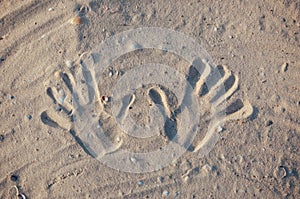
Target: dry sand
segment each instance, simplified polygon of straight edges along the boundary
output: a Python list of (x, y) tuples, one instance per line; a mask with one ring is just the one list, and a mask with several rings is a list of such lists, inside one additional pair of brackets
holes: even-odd
[[(16, 198), (17, 190), (27, 198), (222, 198), (300, 198), (299, 172), (300, 98), (300, 2), (296, 0), (236, 1), (141, 1), (95, 1), (83, 2), (67, 1), (1, 0), (0, 29), (0, 198)], [(68, 130), (72, 124), (65, 121), (63, 111), (50, 111), (56, 106), (46, 90), (52, 86), (57, 87), (62, 80), (57, 79), (56, 71), (63, 71), (74, 61), (74, 66), (84, 52), (89, 52), (102, 41), (115, 34), (138, 27), (164, 27), (183, 33), (197, 40), (213, 59), (214, 63), (224, 65), (239, 77), (239, 88), (231, 98), (248, 100), (255, 110), (249, 118), (230, 121), (225, 124), (219, 140), (209, 154), (201, 158), (189, 150), (175, 162), (164, 168), (154, 172), (135, 174), (115, 170), (100, 162), (86, 152), (82, 145)], [(169, 54), (163, 57), (160, 52), (146, 50), (130, 53), (113, 63), (110, 68), (127, 70), (136, 64), (158, 61), (163, 61), (185, 71), (188, 66), (183, 60)], [(149, 150), (154, 149), (165, 142), (166, 137), (158, 142), (154, 140), (139, 142), (125, 136), (124, 148), (128, 147), (132, 150)], [(99, 85), (109, 94), (113, 81), (100, 80)], [(106, 124), (107, 133), (114, 138), (115, 128), (109, 120)], [(137, 116), (143, 102), (137, 100), (136, 113), (132, 116), (142, 123), (144, 119)], [(46, 114), (54, 120), (55, 124), (42, 122)], [(79, 14), (82, 18), (74, 19)]]

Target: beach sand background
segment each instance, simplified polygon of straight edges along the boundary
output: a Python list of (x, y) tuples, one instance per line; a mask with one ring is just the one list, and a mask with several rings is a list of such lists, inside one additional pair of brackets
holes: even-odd
[[(285, 0), (277, 1), (268, 0), (262, 1), (165, 1), (63, 1), (1, 0), (0, 21), (0, 198), (16, 198), (16, 185), (20, 192), (30, 198), (175, 198), (300, 198), (299, 170), (300, 96), (300, 1)], [(254, 112), (250, 118), (226, 123), (220, 139), (208, 155), (202, 158), (188, 151), (174, 163), (158, 171), (138, 174), (121, 172), (110, 168), (89, 155), (68, 131), (58, 127), (52, 127), (43, 123), (41, 119), (42, 115), (54, 106), (53, 101), (47, 94), (47, 88), (56, 82), (54, 72), (62, 70), (69, 64), (79, 59), (84, 52), (88, 52), (108, 37), (126, 30), (140, 27), (163, 27), (178, 31), (196, 39), (213, 59), (215, 64), (225, 65), (239, 77), (239, 89), (232, 98), (248, 99), (254, 108)], [(123, 64), (122, 59), (131, 64), (156, 60), (161, 60), (159, 52), (133, 52), (113, 64), (117, 67)], [(165, 60), (183, 68), (188, 66), (179, 57)], [(70, 23), (72, 19), (79, 15), (83, 18), (80, 24)], [(147, 147), (155, 149), (157, 143), (150, 143)], [(60, 124), (68, 128), (68, 123), (61, 122)]]

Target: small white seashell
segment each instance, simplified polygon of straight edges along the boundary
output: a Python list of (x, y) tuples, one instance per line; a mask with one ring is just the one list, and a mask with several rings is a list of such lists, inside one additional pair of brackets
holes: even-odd
[(289, 64), (288, 63), (284, 63), (281, 67), (281, 72), (283, 73), (287, 71), (288, 70), (288, 66)]
[(12, 186), (16, 189), (17, 194), (16, 192), (17, 197), (22, 199), (26, 199), (26, 196), (24, 194), (20, 193), (19, 188), (15, 185), (16, 186)]
[(102, 96), (101, 98), (102, 102), (104, 102), (105, 103), (109, 101), (109, 98), (106, 96)]
[(202, 168), (204, 171), (208, 172), (212, 170), (212, 168), (209, 164), (205, 164)]
[(73, 61), (69, 60), (65, 60), (67, 61), (65, 63), (68, 68), (71, 68), (73, 64)]
[(281, 179), (287, 176), (287, 172), (284, 166), (281, 166), (277, 167), (274, 171), (274, 176), (279, 179)]
[(130, 160), (131, 162), (136, 163), (137, 160), (135, 159), (137, 158), (131, 157)]
[(185, 181), (183, 182), (188, 182), (190, 178), (187, 174), (186, 176), (184, 176), (183, 180)]
[(220, 125), (217, 129), (218, 134), (219, 133), (223, 131), (223, 129)]
[(164, 190), (162, 194), (164, 197), (168, 196), (170, 194), (169, 191), (165, 190)]

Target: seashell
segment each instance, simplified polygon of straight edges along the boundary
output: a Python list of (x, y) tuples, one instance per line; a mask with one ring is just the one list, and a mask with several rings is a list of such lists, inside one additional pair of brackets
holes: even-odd
[(73, 65), (73, 61), (69, 60), (68, 59), (65, 63), (68, 68), (71, 68)]
[(73, 18), (72, 18), (70, 22), (71, 24), (75, 25), (79, 25), (83, 23), (82, 18), (78, 16), (77, 16)]
[(217, 132), (219, 133), (223, 131), (223, 128), (220, 126), (217, 127)]
[(187, 174), (186, 176), (183, 177), (183, 181), (186, 183), (189, 182), (190, 178)]
[(283, 63), (281, 67), (281, 72), (283, 73), (287, 71), (288, 69), (289, 64), (287, 63)]
[(16, 194), (17, 197), (22, 199), (26, 199), (26, 196), (24, 194), (20, 193), (19, 189), (16, 185), (12, 186), (15, 188), (17, 193)]
[(284, 166), (280, 166), (275, 169), (273, 174), (276, 178), (281, 179), (285, 178), (287, 175), (287, 171), (285, 167)]
[(130, 160), (131, 162), (136, 163), (137, 161), (137, 159), (133, 157), (131, 157)]
[(170, 194), (169, 191), (165, 190), (164, 190), (162, 194), (164, 197), (170, 196), (168, 195)]
[(105, 103), (109, 101), (109, 98), (106, 96), (102, 96), (101, 98), (102, 102), (104, 102)]

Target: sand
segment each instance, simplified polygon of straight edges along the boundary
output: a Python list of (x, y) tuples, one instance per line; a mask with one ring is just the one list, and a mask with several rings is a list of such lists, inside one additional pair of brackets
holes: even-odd
[[(0, 21), (0, 198), (31, 198), (253, 198), (300, 198), (299, 172), (300, 102), (300, 1), (195, 1), (144, 1), (140, 3), (125, 1), (17, 1), (1, 0)], [(181, 143), (180, 139), (172, 141), (173, 132), (180, 128), (176, 122), (185, 117), (183, 113), (175, 114), (181, 99), (163, 85), (152, 84), (144, 86), (136, 91), (135, 98), (126, 98), (120, 121), (129, 114), (138, 125), (147, 124), (149, 107), (159, 103), (163, 109), (153, 109), (156, 118), (163, 114), (170, 124), (153, 137), (140, 139), (123, 133), (112, 116), (108, 114), (112, 108), (114, 92), (113, 87), (120, 77), (141, 77), (125, 75), (138, 64), (159, 63), (165, 64), (185, 74), (187, 78), (191, 77), (189, 62), (170, 52), (150, 49), (138, 50), (138, 44), (133, 45), (137, 50), (123, 55), (109, 65), (97, 80), (100, 93), (96, 91), (90, 100), (86, 83), (91, 79), (79, 73), (85, 59), (103, 41), (124, 31), (144, 27), (159, 27), (177, 31), (198, 42), (207, 52), (215, 66), (225, 67), (238, 85), (228, 97), (226, 107), (237, 100), (246, 107), (240, 115), (233, 115), (235, 110), (229, 112), (223, 124), (210, 126), (212, 118), (207, 116), (215, 105), (204, 97), (204, 103), (195, 114), (201, 114), (200, 127), (191, 143), (176, 160), (155, 171), (148, 165), (144, 166), (134, 157), (128, 159), (136, 172), (122, 171), (128, 163), (112, 164), (101, 161), (101, 157), (125, 149), (136, 152), (148, 152), (173, 143)], [(78, 85), (77, 90), (85, 103), (95, 100), (101, 113), (95, 116), (87, 117), (91, 124), (100, 120), (103, 135), (112, 142), (114, 146), (100, 146), (95, 137), (88, 137), (85, 130), (91, 126), (79, 126), (80, 122), (72, 117), (75, 99), (65, 82)], [(168, 163), (168, 157), (161, 153), (152, 159)], [(187, 126), (193, 121), (190, 117), (180, 125)], [(93, 150), (88, 148), (86, 140), (90, 141)], [(78, 76), (83, 78), (81, 84), (76, 81)], [(130, 131), (131, 125), (122, 126)], [(140, 172), (147, 168), (151, 168), (149, 172)], [(202, 90), (194, 84), (194, 90)], [(204, 137), (210, 132), (213, 137)], [(225, 83), (220, 76), (218, 82)], [(58, 106), (62, 101), (64, 106)]]

